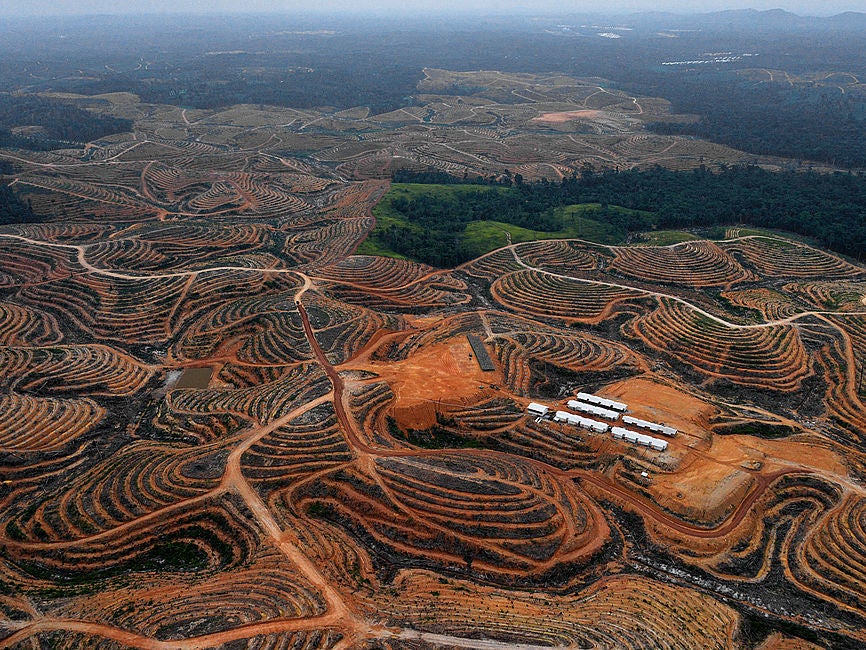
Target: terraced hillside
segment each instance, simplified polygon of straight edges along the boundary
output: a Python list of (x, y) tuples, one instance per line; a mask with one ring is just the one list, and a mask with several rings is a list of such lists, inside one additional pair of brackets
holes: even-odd
[[(375, 223), (371, 213), (397, 167), (557, 178), (595, 160), (620, 165), (699, 166), (705, 142), (646, 135), (640, 124), (666, 110), (663, 103), (606, 88), (602, 80), (428, 70), (420, 105), (380, 116), (242, 106), (217, 112), (144, 105), (128, 95), (106, 96), (114, 113), (135, 120), (135, 133), (91, 143), (87, 150), (0, 151), (15, 168), (9, 180), (43, 222), (0, 226), (0, 647), (269, 648), (685, 648), (750, 648), (782, 634), (824, 647), (853, 648), (866, 645), (866, 404), (866, 267), (780, 236), (754, 234), (712, 242), (696, 238), (669, 246), (605, 246), (576, 239), (509, 243), (454, 270), (356, 252)], [(579, 390), (626, 403), (629, 415), (678, 429), (661, 451), (563, 421), (526, 415), (531, 400), (562, 411)], [(496, 368), (481, 370), (466, 335), (480, 338)], [(736, 162), (742, 155), (727, 149), (712, 160)], [(477, 91), (456, 97), (454, 85)]]

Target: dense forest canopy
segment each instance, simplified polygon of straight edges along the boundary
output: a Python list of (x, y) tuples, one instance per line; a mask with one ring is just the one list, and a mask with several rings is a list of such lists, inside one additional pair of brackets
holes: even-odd
[(132, 131), (132, 121), (88, 111), (62, 100), (32, 95), (14, 95), (0, 92), (0, 146), (4, 147), (43, 150), (65, 148), (75, 144), (82, 144), (113, 134)]
[(705, 170), (678, 172), (657, 168), (645, 171), (607, 172), (563, 181), (562, 190), (566, 197), (577, 196), (582, 201), (614, 202), (632, 208), (653, 211), (656, 215), (656, 225), (663, 228), (700, 227), (720, 225), (748, 224), (760, 227), (785, 230), (813, 238), (826, 247), (854, 257), (862, 257), (866, 248), (866, 177), (845, 173), (823, 174), (812, 172), (771, 172), (755, 166), (733, 166), (716, 173)]
[(41, 220), (32, 211), (26, 203), (22, 202), (12, 189), (8, 185), (0, 183), (0, 225), (18, 223), (28, 223)]
[(694, 135), (759, 155), (778, 155), (792, 158), (826, 162), (834, 166), (849, 168), (866, 168), (866, 94), (857, 95), (826, 86), (791, 86), (779, 83), (756, 84), (753, 80), (728, 73), (716, 71), (707, 73), (697, 73), (679, 78), (657, 76), (654, 83), (647, 79), (637, 86), (646, 94), (662, 96), (671, 101), (678, 112), (699, 114), (702, 118), (694, 124), (658, 123), (649, 126), (658, 133)]
[(615, 243), (624, 239), (629, 229), (650, 228), (652, 223), (648, 216), (623, 209), (596, 205), (573, 206), (570, 210), (558, 210), (549, 197), (538, 194), (526, 195), (499, 184), (402, 184), (396, 183), (373, 211), (378, 224), (357, 252), (367, 254), (395, 254), (426, 262), (437, 267), (453, 267), (477, 257), (504, 244), (506, 235), (513, 241), (525, 241), (541, 238), (572, 237), (591, 233), (607, 243)]
[[(597, 204), (602, 206), (590, 216), (625, 232), (662, 228), (698, 228), (742, 224), (788, 231), (813, 238), (832, 250), (861, 259), (866, 249), (866, 177), (845, 173), (828, 174), (767, 171), (755, 166), (734, 166), (715, 172), (704, 169), (684, 173), (662, 169), (594, 172), (590, 170), (559, 182), (524, 183), (519, 179), (509, 188), (484, 188), (457, 196), (442, 191), (414, 191), (411, 199), (395, 198), (388, 205), (403, 217), (376, 228), (371, 236), (382, 246), (402, 255), (440, 266), (451, 266), (470, 260), (475, 253), (460, 236), (471, 222), (493, 220), (541, 231), (557, 231), (567, 226), (558, 208), (578, 204)], [(441, 180), (440, 174), (401, 172), (394, 180), (420, 182)]]

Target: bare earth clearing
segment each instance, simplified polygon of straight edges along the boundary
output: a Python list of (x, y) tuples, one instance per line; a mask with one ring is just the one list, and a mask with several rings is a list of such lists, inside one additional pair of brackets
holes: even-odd
[[(427, 70), (425, 105), (377, 116), (241, 106), (217, 112), (142, 105), (131, 95), (106, 95), (114, 112), (136, 119), (136, 132), (78, 150), (0, 153), (15, 165), (13, 184), (46, 221), (0, 229), (0, 647), (267, 648), (677, 648), (814, 647), (802, 636), (842, 648), (866, 645), (866, 413), (858, 375), (866, 356), (866, 269), (826, 252), (762, 235), (666, 247), (605, 247), (577, 240), (508, 244), (457, 269), (441, 270), (412, 262), (353, 254), (373, 225), (370, 210), (389, 187), (385, 177), (398, 165), (484, 173), (504, 169), (533, 178), (562, 176), (586, 164), (697, 166), (702, 158), (735, 163), (744, 155), (706, 142), (646, 135), (639, 124), (666, 110), (659, 100), (626, 96), (587, 79)], [(678, 428), (665, 452), (525, 414), (531, 400), (559, 409), (580, 389), (626, 402), (631, 415)], [(497, 369), (482, 372), (467, 338), (481, 338)], [(749, 619), (785, 630), (748, 640)], [(825, 298), (837, 282), (850, 299), (829, 310)], [(440, 94), (458, 84), (486, 89), (468, 97)], [(592, 133), (572, 133), (568, 124), (591, 122)]]
[(570, 111), (564, 112), (546, 113), (533, 119), (532, 121), (539, 122), (562, 123), (578, 119), (588, 119), (590, 120), (599, 118), (604, 115), (602, 111), (594, 110), (581, 110), (579, 111)]

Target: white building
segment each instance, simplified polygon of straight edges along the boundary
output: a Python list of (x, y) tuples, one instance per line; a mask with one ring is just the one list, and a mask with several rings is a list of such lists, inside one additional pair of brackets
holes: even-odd
[(549, 407), (531, 401), (527, 408), (527, 412), (532, 415), (539, 416), (546, 416), (550, 410)]
[(569, 400), (567, 403), (568, 408), (578, 411), (591, 414), (605, 419), (616, 420), (619, 418), (619, 413), (615, 411), (610, 410), (597, 406), (577, 401), (578, 400)]
[(642, 434), (637, 434), (637, 443), (644, 446), (650, 447), (652, 442), (655, 439), (650, 436)]
[(664, 425), (651, 422), (626, 415), (627, 416), (623, 416), (623, 422), (641, 428), (672, 437), (677, 434), (677, 429)]
[(619, 402), (591, 394), (582, 392), (577, 393), (577, 399), (585, 402), (622, 412), (627, 411), (627, 404)]
[(559, 422), (563, 422), (589, 430), (598, 433), (604, 433), (608, 431), (610, 425), (593, 420), (565, 411), (557, 411), (554, 417), (554, 421)]
[(614, 439), (623, 439), (630, 443), (643, 445), (659, 451), (665, 451), (669, 445), (666, 441), (643, 434), (631, 431), (622, 427), (614, 427), (611, 429)]

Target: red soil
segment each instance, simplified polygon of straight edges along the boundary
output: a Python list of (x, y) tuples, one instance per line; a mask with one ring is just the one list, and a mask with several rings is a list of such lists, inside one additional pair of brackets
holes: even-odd
[[(484, 372), (479, 368), (465, 336), (459, 336), (420, 351), (399, 362), (368, 361), (357, 367), (375, 373), (388, 382), (396, 397), (396, 402), (393, 415), (401, 426), (421, 429), (434, 425), (437, 405), (463, 407), (499, 395), (489, 386), (502, 384), (501, 371)], [(355, 369), (354, 363), (348, 363), (340, 369)]]
[(599, 119), (604, 113), (598, 110), (579, 110), (575, 111), (545, 113), (531, 120), (533, 122), (542, 122), (559, 124), (578, 119)]

